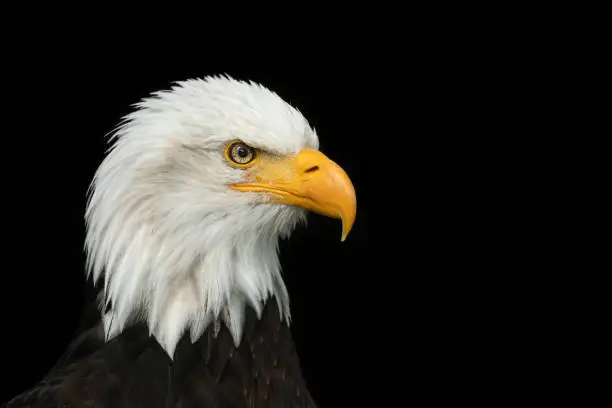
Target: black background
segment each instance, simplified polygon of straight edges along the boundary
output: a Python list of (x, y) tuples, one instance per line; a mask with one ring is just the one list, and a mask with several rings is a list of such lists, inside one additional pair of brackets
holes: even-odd
[(77, 326), (83, 300), (84, 264), (84, 210), (86, 190), (106, 148), (104, 137), (139, 99), (178, 80), (221, 73), (262, 83), (296, 106), (317, 130), (322, 151), (346, 169), (355, 185), (358, 203), (356, 223), (346, 242), (340, 243), (340, 222), (314, 215), (281, 246), (281, 259), (292, 302), (293, 332), (307, 382), (320, 406), (347, 406), (374, 397), (382, 407), (395, 400), (505, 401), (532, 385), (524, 378), (538, 374), (519, 365), (527, 344), (533, 344), (537, 323), (516, 315), (529, 305), (537, 280), (526, 258), (540, 251), (543, 226), (537, 222), (525, 227), (524, 213), (537, 203), (534, 195), (521, 195), (520, 173), (528, 167), (536, 136), (526, 120), (542, 110), (526, 81), (537, 66), (533, 59), (510, 58), (512, 50), (504, 36), (488, 36), (489, 27), (472, 30), (463, 24), (443, 26), (438, 9), (426, 23), (392, 25), (398, 32), (385, 36), (366, 25), (352, 34), (297, 44), (294, 31), (279, 31), (262, 41), (247, 36), (212, 52), (213, 40), (228, 33), (183, 33), (169, 41), (162, 25), (152, 19), (147, 27), (111, 41), (115, 20), (108, 20), (94, 35), (82, 33), (87, 21), (40, 13), (36, 21), (22, 16), (4, 40), (2, 88), (3, 254), (1, 311), (4, 378), (0, 397), (2, 401), (38, 382), (61, 354)]

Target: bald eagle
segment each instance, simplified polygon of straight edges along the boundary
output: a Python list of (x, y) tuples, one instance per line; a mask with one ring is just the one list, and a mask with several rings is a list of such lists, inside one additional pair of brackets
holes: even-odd
[(215, 76), (178, 82), (141, 100), (110, 135), (110, 148), (95, 174), (89, 190), (85, 218), (86, 274), (97, 290), (93, 312), (59, 361), (40, 383), (6, 403), (5, 407), (121, 408), (126, 407), (316, 407), (305, 382), (291, 334), (289, 296), (281, 274), (278, 253), (279, 237), (288, 237), (309, 211), (342, 220), (342, 241), (349, 234), (356, 216), (356, 194), (350, 179), (342, 168), (319, 151), (318, 135), (301, 113), (272, 91), (260, 84), (236, 80), (227, 76)]

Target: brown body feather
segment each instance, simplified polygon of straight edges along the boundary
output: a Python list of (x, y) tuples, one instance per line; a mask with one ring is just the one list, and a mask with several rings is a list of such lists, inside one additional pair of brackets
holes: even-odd
[(144, 407), (148, 408), (177, 407), (185, 408), (208, 407), (316, 407), (303, 378), (289, 327), (281, 320), (275, 299), (269, 299), (259, 320), (253, 310), (247, 310), (243, 339), (237, 349), (228, 330), (222, 324), (216, 336), (212, 324), (198, 341), (192, 344), (187, 334), (178, 344), (174, 360), (169, 358), (144, 325), (132, 327), (108, 343), (103, 342), (99, 323), (84, 332), (74, 342), (67, 354), (40, 384), (6, 403), (3, 408), (39, 407), (44, 408), (129, 408)]

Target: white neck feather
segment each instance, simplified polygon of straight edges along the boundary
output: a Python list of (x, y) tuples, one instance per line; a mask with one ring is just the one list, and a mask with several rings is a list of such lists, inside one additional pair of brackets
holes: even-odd
[[(135, 265), (127, 254), (116, 261), (124, 264), (108, 270), (104, 277), (107, 299), (110, 303), (110, 310), (104, 317), (104, 328), (109, 339), (115, 336), (137, 319), (142, 319), (148, 323), (150, 332), (172, 358), (177, 343), (185, 332), (189, 332), (192, 342), (196, 341), (210, 324), (224, 323), (232, 335), (236, 346), (240, 345), (244, 320), (244, 308), (251, 306), (261, 318), (262, 307), (271, 295), (275, 297), (281, 312), (281, 318), (290, 320), (289, 297), (281, 276), (278, 258), (276, 237), (253, 235), (234, 240), (221, 240), (214, 246), (191, 258), (179, 245), (172, 250), (166, 250), (163, 243), (159, 241), (156, 251), (146, 250), (152, 243), (145, 237), (146, 231), (142, 229), (127, 242), (125, 253), (145, 254)], [(164, 265), (167, 269), (145, 268), (146, 263)], [(229, 218), (226, 225), (217, 227), (223, 229), (232, 228)], [(173, 260), (164, 259), (168, 254)]]

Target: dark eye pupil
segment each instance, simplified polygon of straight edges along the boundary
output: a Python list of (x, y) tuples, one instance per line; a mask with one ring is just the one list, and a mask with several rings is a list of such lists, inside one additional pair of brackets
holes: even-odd
[(249, 155), (249, 151), (247, 148), (240, 146), (242, 147), (239, 147), (237, 152), (239, 157), (241, 158), (245, 158)]

